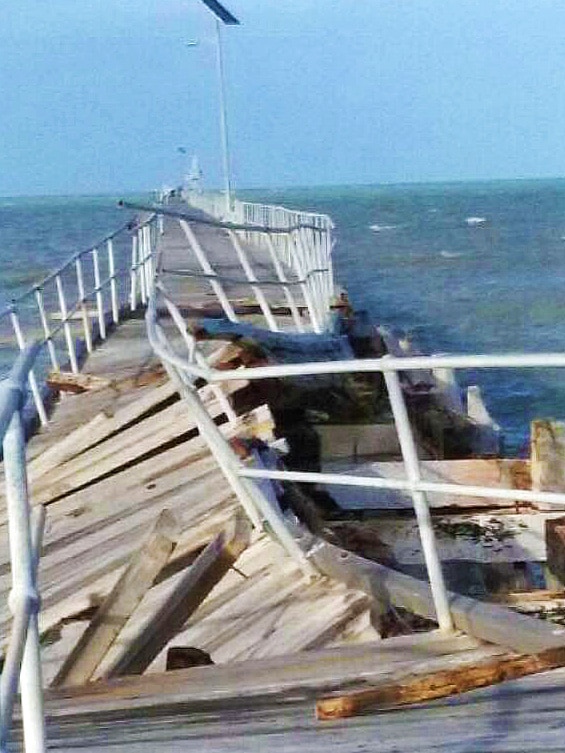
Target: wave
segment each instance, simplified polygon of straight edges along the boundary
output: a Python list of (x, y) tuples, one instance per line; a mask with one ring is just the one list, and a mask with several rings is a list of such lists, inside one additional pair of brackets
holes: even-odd
[(471, 216), (466, 218), (465, 221), (467, 225), (472, 226), (481, 225), (486, 223), (487, 219), (484, 217)]
[(389, 231), (397, 228), (399, 226), (395, 225), (382, 225), (374, 224), (369, 226), (370, 229), (375, 232)]
[(459, 258), (463, 256), (463, 253), (459, 252), (452, 252), (443, 250), (439, 252), (441, 257), (448, 259)]

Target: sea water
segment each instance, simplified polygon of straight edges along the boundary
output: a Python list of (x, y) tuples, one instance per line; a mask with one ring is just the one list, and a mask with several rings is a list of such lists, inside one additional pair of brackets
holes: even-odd
[[(406, 333), (421, 350), (431, 353), (459, 353), (565, 352), (565, 180), (347, 187), (246, 193), (248, 198), (329, 213), (335, 221), (337, 243), (334, 254), (336, 278), (347, 290), (355, 308), (367, 310), (373, 320)], [(461, 384), (480, 384), (490, 413), (504, 430), (508, 454), (528, 454), (529, 421), (537, 417), (565, 419), (565, 369), (461, 372), (457, 375)]]
[[(356, 309), (365, 309), (373, 320), (408, 334), (419, 349), (432, 353), (492, 353), (565, 351), (565, 181), (535, 181), (316, 188), (240, 192), (242, 198), (329, 213), (336, 223), (335, 271), (338, 282), (346, 288)], [(0, 199), (0, 308), (74, 253), (90, 246), (128, 220), (132, 215), (118, 208), (115, 197), (80, 197), (76, 198)], [(509, 454), (526, 454), (530, 420), (537, 417), (565, 419), (565, 372), (555, 369), (463, 372), (459, 376), (461, 384), (479, 383), (490, 411), (503, 428)], [(0, 369), (14, 355), (0, 341)]]
[[(134, 213), (118, 208), (118, 198), (106, 196), (94, 197), (62, 197), (0, 198), (0, 375), (5, 374), (15, 357), (13, 334), (9, 320), (4, 314), (10, 303), (28, 291), (48, 274), (78, 252), (88, 248), (131, 220)], [(20, 309), (25, 327), (25, 309), (35, 306), (33, 297), (27, 297), (28, 304)], [(38, 335), (36, 329), (33, 333), (27, 332), (28, 340)], [(39, 321), (35, 311), (35, 321)]]

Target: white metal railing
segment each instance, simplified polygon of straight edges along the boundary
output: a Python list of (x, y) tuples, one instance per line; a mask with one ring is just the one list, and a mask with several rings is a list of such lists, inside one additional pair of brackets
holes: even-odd
[[(251, 380), (334, 374), (369, 373), (380, 372), (384, 377), (405, 467), (405, 478), (395, 479), (339, 473), (313, 473), (264, 469), (246, 465), (227, 447), (219, 431), (209, 425), (206, 437), (212, 449), (221, 444), (225, 462), (229, 464), (231, 479), (250, 480), (268, 479), (318, 484), (333, 484), (354, 487), (367, 487), (407, 491), (411, 495), (418, 524), (423, 552), (439, 624), (442, 629), (451, 629), (453, 625), (426, 494), (462, 495), (480, 498), (510, 499), (519, 502), (565, 505), (565, 493), (490, 487), (479, 485), (432, 482), (423, 480), (414, 437), (398, 373), (419, 370), (451, 369), (534, 368), (565, 367), (565, 353), (454, 356), (452, 355), (400, 357), (387, 356), (373, 359), (359, 359), (252, 367), (229, 370), (212, 369), (202, 358), (197, 358), (198, 343), (187, 333), (187, 355), (182, 357), (172, 349), (159, 324), (157, 312), (157, 298), (162, 297), (170, 311), (176, 308), (162, 281), (157, 284), (146, 314), (149, 339), (155, 351), (177, 379), (188, 389), (195, 379), (203, 379), (212, 384), (243, 378)], [(252, 220), (272, 222), (278, 208), (269, 213), (261, 208), (251, 212)], [(205, 407), (198, 400), (196, 393), (192, 391), (191, 403), (195, 411), (205, 412)], [(258, 493), (256, 488), (251, 497), (253, 504)], [(175, 317), (178, 323), (182, 318), (177, 310)], [(287, 549), (296, 555), (292, 546), (287, 544)], [(264, 515), (256, 509), (256, 514)]]
[[(107, 337), (109, 325), (117, 324), (123, 315), (147, 303), (153, 285), (154, 265), (162, 225), (158, 217), (152, 214), (145, 219), (123, 227), (93, 247), (78, 253), (0, 313), (0, 323), (8, 322), (12, 329), (16, 347), (21, 351), (8, 377), (0, 381), (0, 438), (2, 442), (12, 579), (9, 606), (13, 614), (12, 632), (5, 652), (0, 681), (0, 753), (7, 752), (14, 703), (19, 683), (20, 689), (25, 748), (28, 753), (42, 753), (46, 750), (37, 616), (40, 602), (36, 580), (45, 514), (44, 506), (35, 507), (32, 521), (27, 485), (24, 410), (29, 399), (28, 384), (39, 420), (47, 424), (47, 411), (39, 379), (34, 369), (59, 371), (62, 365), (74, 372), (78, 371), (83, 350), (91, 352), (96, 342)], [(40, 363), (42, 354), (46, 354), (46, 363)]]
[[(233, 200), (231, 213), (227, 212), (225, 198), (222, 194), (187, 192), (186, 198), (189, 205), (216, 219), (226, 227), (231, 224), (235, 229), (230, 232), (235, 245), (237, 237), (235, 227), (239, 228), (239, 234), (248, 245), (263, 249), (271, 259), (275, 269), (277, 283), (286, 282), (286, 270), (290, 270), (296, 275), (310, 318), (312, 329), (316, 332), (321, 332), (329, 326), (329, 312), (334, 293), (332, 254), (333, 242), (332, 233), (334, 225), (328, 215), (289, 209), (284, 207)], [(297, 323), (288, 285), (283, 291)], [(245, 261), (240, 259), (249, 281), (254, 281), (246, 268)]]
[(27, 395), (27, 380), (40, 347), (40, 343), (24, 348), (7, 378), (0, 382), (0, 437), (3, 451), (12, 577), (12, 586), (9, 603), (13, 616), (12, 632), (5, 653), (0, 682), (0, 752), (6, 753), (8, 744), (14, 703), (19, 681), (21, 686), (21, 704), (26, 750), (35, 753), (42, 753), (45, 749), (42, 690), (38, 626), (39, 596), (36, 585), (36, 575), (44, 521), (44, 507), (37, 508), (35, 524), (31, 519), (26, 477), (24, 425), (22, 411)]
[(36, 370), (38, 366), (57, 371), (65, 368), (77, 374), (84, 353), (90, 353), (96, 341), (106, 339), (108, 326), (117, 324), (127, 310), (133, 311), (147, 301), (159, 233), (157, 216), (152, 214), (141, 222), (127, 225), (105, 238), (97, 245), (79, 252), (33, 287), (11, 302), (9, 306), (0, 311), (0, 326), (8, 325), (12, 331), (16, 348), (23, 352), (30, 341), (39, 341), (46, 353), (45, 364), (38, 363), (29, 371), (29, 384), (38, 418), (44, 426), (48, 422), (46, 405)]

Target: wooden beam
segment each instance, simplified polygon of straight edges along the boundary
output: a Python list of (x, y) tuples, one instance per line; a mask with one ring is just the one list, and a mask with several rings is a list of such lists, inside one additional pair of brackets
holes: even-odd
[(64, 392), (80, 393), (102, 389), (112, 385), (112, 381), (106, 378), (101, 377), (89, 374), (81, 373), (76, 374), (62, 371), (51, 371), (46, 378), (46, 384), (53, 389)]
[(131, 674), (141, 674), (158, 654), (182, 627), (191, 614), (198, 608), (212, 589), (224, 576), (250, 542), (251, 532), (251, 523), (239, 512), (232, 520), (225, 531), (216, 536), (213, 540), (196, 559), (176, 585), (165, 604), (161, 604), (141, 632), (114, 662), (103, 676), (108, 677)]
[[(312, 537), (310, 561), (325, 575), (343, 581), (350, 587), (365, 591), (378, 601), (397, 606), (432, 620), (436, 618), (430, 587), (428, 583), (341, 549), (323, 540)], [(453, 592), (448, 592), (450, 610), (456, 628), (479, 639), (507, 647), (519, 653), (536, 653), (552, 648), (565, 646), (565, 632), (561, 626), (520, 614), (496, 604), (482, 602)]]
[(382, 684), (387, 678), (435, 672), (463, 664), (469, 666), (508, 654), (502, 649), (487, 645), (479, 646), (474, 640), (462, 635), (443, 635), (436, 631), (432, 633), (407, 635), (382, 641), (304, 651), (290, 655), (278, 655), (224, 663), (192, 669), (125, 677), (117, 681), (102, 681), (73, 688), (49, 689), (46, 694), (47, 712), (50, 718), (80, 715), (108, 708), (112, 714), (119, 709), (131, 711), (135, 708), (141, 713), (150, 713), (160, 705), (170, 710), (176, 706), (184, 714), (202, 707), (203, 702), (224, 712), (233, 698), (238, 705), (245, 696), (253, 703), (264, 703), (267, 698), (275, 702), (289, 696), (315, 699), (332, 691), (344, 691), (362, 678), (371, 685)]
[(349, 717), (373, 709), (419, 703), (459, 694), (488, 686), (565, 666), (565, 648), (558, 648), (531, 655), (517, 655), (496, 659), (470, 666), (462, 666), (455, 669), (444, 670), (421, 676), (414, 676), (366, 689), (320, 698), (316, 704), (316, 717), (320, 720), (327, 720)]
[(69, 686), (83, 684), (89, 680), (123, 626), (127, 621), (167, 561), (178, 538), (179, 526), (173, 514), (165, 509), (159, 516), (148, 538), (134, 555), (125, 571), (99, 609), (87, 628), (55, 677), (53, 685)]

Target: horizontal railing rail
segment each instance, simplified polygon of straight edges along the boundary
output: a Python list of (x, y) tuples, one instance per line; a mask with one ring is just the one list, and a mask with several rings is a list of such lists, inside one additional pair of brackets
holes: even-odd
[(228, 220), (217, 219), (205, 216), (196, 215), (189, 211), (176, 209), (170, 206), (165, 207), (159, 205), (125, 201), (120, 201), (120, 206), (138, 211), (153, 212), (168, 217), (183, 219), (192, 223), (229, 230), (246, 231), (256, 233), (278, 234), (282, 235), (291, 232), (308, 229), (317, 230), (324, 229), (325, 226), (306, 220), (300, 220), (288, 225), (270, 224), (258, 224), (251, 221), (240, 222)]

